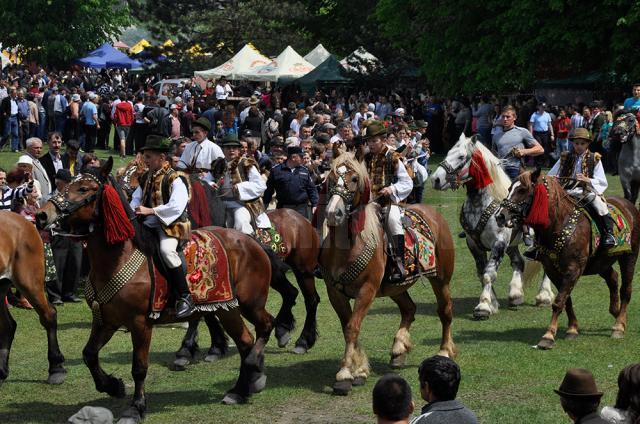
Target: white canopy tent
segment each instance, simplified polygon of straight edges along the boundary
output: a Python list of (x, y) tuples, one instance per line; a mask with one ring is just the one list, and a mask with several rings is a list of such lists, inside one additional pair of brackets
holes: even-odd
[(251, 72), (243, 73), (240, 79), (246, 79), (252, 81), (269, 81), (273, 82), (296, 79), (305, 75), (316, 67), (307, 61), (294, 50), (291, 46), (287, 46), (278, 56), (268, 64), (256, 69)]
[(241, 74), (250, 73), (259, 67), (266, 65), (272, 60), (263, 55), (251, 44), (246, 44), (239, 52), (226, 62), (212, 69), (194, 72), (194, 76), (198, 76), (204, 79), (214, 78), (218, 78), (223, 76), (233, 80), (242, 79)]
[(322, 44), (318, 44), (317, 46), (306, 55), (305, 54), (304, 59), (316, 67), (322, 63), (329, 58), (330, 54), (324, 47)]
[(372, 54), (367, 51), (364, 47), (360, 46), (340, 62), (348, 72), (357, 72), (363, 74), (367, 74), (370, 70), (382, 67), (382, 62)]

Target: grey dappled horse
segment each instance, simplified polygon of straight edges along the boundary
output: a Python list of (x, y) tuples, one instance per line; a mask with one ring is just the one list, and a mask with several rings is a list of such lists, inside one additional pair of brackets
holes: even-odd
[[(473, 315), (477, 319), (487, 319), (490, 315), (498, 312), (499, 305), (493, 285), (497, 276), (497, 271), (505, 253), (509, 256), (513, 270), (513, 274), (509, 286), (509, 306), (516, 306), (524, 303), (523, 278), (530, 280), (537, 276), (536, 272), (524, 272), (525, 264), (517, 246), (522, 241), (520, 232), (514, 232), (509, 228), (500, 228), (496, 222), (495, 215), (502, 200), (507, 196), (511, 181), (501, 167), (501, 161), (479, 142), (474, 138), (466, 138), (463, 133), (459, 140), (449, 151), (446, 157), (431, 176), (433, 188), (437, 190), (455, 189), (464, 182), (467, 188), (467, 195), (461, 211), (460, 220), (466, 234), (466, 242), (475, 260), (477, 272), (483, 288), (478, 304), (474, 309)], [(550, 305), (553, 297), (550, 280), (545, 275), (540, 285), (536, 300), (536, 305)], [(479, 171), (489, 177), (491, 182), (484, 188), (476, 187), (473, 176), (477, 176)]]
[(638, 132), (636, 116), (632, 113), (624, 113), (619, 115), (609, 132), (608, 137), (613, 151), (620, 149), (618, 161), (618, 170), (625, 199), (631, 201), (635, 205), (638, 197), (640, 186), (640, 136)]

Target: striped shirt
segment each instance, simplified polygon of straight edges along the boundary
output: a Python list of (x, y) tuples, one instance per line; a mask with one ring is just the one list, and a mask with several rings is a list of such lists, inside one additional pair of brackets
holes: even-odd
[(23, 199), (29, 194), (33, 192), (33, 182), (31, 182), (27, 185), (14, 188), (4, 187), (2, 188), (0, 200), (0, 210), (11, 210), (14, 200), (19, 199)]

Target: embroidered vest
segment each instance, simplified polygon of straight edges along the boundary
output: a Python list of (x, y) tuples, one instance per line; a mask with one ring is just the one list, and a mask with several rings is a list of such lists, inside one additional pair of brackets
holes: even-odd
[[(150, 172), (148, 171), (143, 174), (140, 179), (140, 186), (143, 187), (142, 202), (144, 206), (153, 208), (167, 203), (170, 199), (173, 180), (180, 177), (186, 187), (189, 194), (190, 201), (191, 191), (189, 179), (184, 173), (173, 170), (167, 161), (161, 169), (157, 171), (150, 177)], [(187, 207), (181, 216), (172, 223), (168, 225), (161, 224), (163, 229), (168, 236), (187, 241), (190, 237), (191, 225), (188, 216)]]
[(365, 160), (367, 171), (371, 180), (372, 195), (376, 197), (381, 189), (397, 182), (396, 172), (398, 166), (399, 156), (396, 152), (391, 152), (385, 147), (383, 151), (376, 155), (369, 153), (365, 156)]
[[(571, 178), (573, 177), (577, 155), (575, 153), (563, 152), (561, 156), (559, 175), (560, 177)], [(594, 168), (602, 156), (598, 153), (594, 153), (587, 150), (582, 156), (581, 168), (582, 167), (581, 173), (589, 178), (593, 178)]]
[[(232, 161), (227, 163), (227, 170), (231, 181), (231, 186), (234, 187), (239, 183), (244, 182), (249, 180), (249, 173), (252, 167), (254, 167), (259, 171), (259, 167), (256, 161), (252, 158), (245, 157), (241, 157)], [(256, 217), (265, 211), (264, 205), (261, 197), (256, 197), (258, 198), (245, 201), (243, 203), (250, 213), (254, 222)]]

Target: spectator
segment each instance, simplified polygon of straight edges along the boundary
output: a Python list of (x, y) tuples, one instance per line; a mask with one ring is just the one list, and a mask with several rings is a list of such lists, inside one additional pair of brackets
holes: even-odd
[(19, 130), (18, 104), (17, 101), (17, 92), (15, 88), (10, 88), (8, 96), (2, 99), (0, 103), (0, 117), (1, 117), (3, 133), (0, 142), (0, 149), (7, 143), (10, 137), (10, 145), (12, 152), (18, 152), (20, 147)]
[(616, 402), (614, 407), (605, 406), (602, 410), (600, 414), (605, 421), (615, 424), (640, 424), (640, 362), (626, 367), (619, 373), (618, 380), (618, 392)]
[(538, 103), (537, 111), (531, 114), (528, 125), (529, 132), (533, 135), (534, 139), (541, 145), (544, 150), (544, 154), (538, 155), (536, 159), (536, 164), (540, 166), (549, 166), (549, 154), (553, 151), (552, 146), (555, 136), (553, 130), (551, 115), (546, 110), (547, 106), (545, 102)]
[(597, 390), (595, 379), (590, 371), (585, 369), (575, 368), (567, 371), (559, 389), (553, 389), (560, 397), (560, 402), (563, 409), (574, 423), (587, 424), (595, 424), (608, 423), (603, 419), (599, 417), (597, 410), (603, 393)]
[(300, 130), (305, 113), (304, 109), (299, 109), (295, 115), (294, 119), (291, 121), (289, 129), (293, 131), (295, 135), (299, 135)]
[(456, 399), (461, 378), (459, 366), (452, 360), (443, 356), (433, 356), (423, 361), (418, 370), (421, 397), (428, 402), (423, 408), (420, 415), (412, 420), (410, 424), (434, 424), (438, 423), (477, 424), (477, 419), (475, 414)]
[[(39, 160), (46, 173), (49, 180), (51, 182), (55, 181), (55, 176), (58, 170), (64, 168), (68, 169), (69, 165), (67, 161), (66, 164), (60, 152), (62, 145), (62, 135), (59, 133), (53, 132), (49, 134), (48, 145), (49, 148), (47, 153), (39, 157)], [(51, 190), (55, 190), (54, 186)]]
[(633, 96), (629, 98), (625, 99), (624, 103), (623, 105), (624, 109), (636, 112), (640, 109), (640, 83), (633, 83), (632, 90)]
[(170, 138), (173, 140), (180, 138), (182, 134), (181, 131), (181, 123), (179, 117), (179, 112), (178, 108), (176, 104), (172, 104), (170, 107), (170, 117), (171, 123)]
[(100, 124), (98, 116), (98, 109), (97, 105), (98, 99), (98, 95), (90, 92), (88, 100), (83, 105), (81, 111), (81, 120), (83, 121), (85, 136), (85, 143), (84, 148), (85, 152), (93, 153), (96, 144), (97, 136), (97, 132), (100, 128)]
[(569, 151), (570, 149), (570, 144), (568, 138), (571, 127), (571, 119), (567, 115), (565, 109), (560, 109), (558, 113), (558, 117), (553, 123), (553, 128), (556, 135), (556, 143), (555, 160), (559, 159), (562, 152)]
[(26, 134), (27, 137), (38, 137), (39, 119), (40, 119), (39, 110), (38, 106), (35, 101), (35, 95), (32, 93), (27, 93), (27, 99), (29, 111), (27, 122), (28, 121), (29, 128)]
[(43, 143), (39, 138), (33, 137), (26, 140), (27, 147), (25, 156), (29, 157), (31, 161), (33, 177), (38, 183), (39, 189), (42, 196), (47, 200), (52, 190), (52, 184), (45, 168), (39, 159), (42, 155)]
[(113, 120), (116, 127), (116, 131), (118, 135), (119, 143), (119, 148), (120, 158), (125, 158), (127, 146), (126, 143), (130, 129), (134, 121), (133, 106), (126, 99), (126, 95), (122, 92), (119, 97), (120, 102), (116, 105)]
[(405, 379), (395, 374), (386, 374), (378, 380), (373, 389), (372, 398), (373, 411), (377, 418), (377, 424), (408, 424), (410, 415), (414, 412), (415, 405), (412, 399), (411, 388)]

